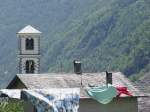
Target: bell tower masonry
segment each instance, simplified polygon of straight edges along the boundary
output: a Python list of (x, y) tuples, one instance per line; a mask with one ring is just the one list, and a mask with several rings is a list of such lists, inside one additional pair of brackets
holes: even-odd
[(39, 74), (40, 72), (40, 42), (41, 32), (29, 25), (28, 25), (17, 33), (18, 41), (18, 64), (19, 74)]

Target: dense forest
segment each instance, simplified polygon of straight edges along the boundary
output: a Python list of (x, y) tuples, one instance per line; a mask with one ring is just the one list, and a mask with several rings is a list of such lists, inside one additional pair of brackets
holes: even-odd
[(43, 32), (41, 39), (41, 72), (60, 72), (61, 69), (64, 72), (73, 72), (73, 66), (72, 61), (75, 59), (80, 59), (83, 64), (83, 72), (100, 72), (108, 70), (109, 71), (119, 71), (123, 72), (126, 76), (130, 76), (134, 80), (141, 76), (150, 71), (150, 4), (150, 0), (43, 0), (32, 0), (28, 1), (22, 0), (16, 0), (12, 1), (6, 0), (1, 2), (0, 7), (0, 65), (0, 76), (4, 78), (0, 78), (1, 86), (2, 87), (6, 86), (9, 81), (14, 77), (17, 72), (17, 46), (18, 42), (16, 34), (21, 28), (29, 24), (33, 26), (42, 32)]

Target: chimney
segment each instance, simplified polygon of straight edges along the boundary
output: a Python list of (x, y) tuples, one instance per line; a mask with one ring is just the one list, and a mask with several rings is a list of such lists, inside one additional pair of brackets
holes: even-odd
[(74, 65), (74, 73), (78, 74), (82, 74), (81, 61), (77, 60), (75, 60), (73, 61)]
[(112, 84), (112, 73), (110, 73), (106, 71), (106, 82), (107, 86), (108, 84)]

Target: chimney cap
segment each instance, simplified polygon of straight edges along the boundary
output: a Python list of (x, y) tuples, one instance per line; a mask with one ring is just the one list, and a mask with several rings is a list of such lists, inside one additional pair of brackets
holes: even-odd
[(81, 61), (79, 60), (74, 60), (74, 63), (81, 63)]

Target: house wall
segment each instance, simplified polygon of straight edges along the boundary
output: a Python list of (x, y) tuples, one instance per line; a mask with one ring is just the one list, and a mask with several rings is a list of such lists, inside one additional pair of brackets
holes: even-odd
[(79, 112), (138, 112), (138, 106), (137, 99), (136, 97), (132, 97), (132, 98), (127, 97), (125, 98), (116, 98), (110, 103), (106, 105), (98, 103), (97, 101), (89, 99), (84, 99), (80, 100), (80, 103)]
[(26, 101), (25, 100), (23, 104), (24, 110), (24, 112), (36, 112), (35, 109), (35, 108), (32, 104), (32, 103)]
[[(79, 108), (79, 112), (138, 112), (138, 106), (137, 99), (136, 97), (132, 97), (132, 98), (127, 97), (125, 98), (115, 98), (111, 103), (104, 105), (105, 104), (101, 104), (94, 100), (90, 99), (81, 99), (80, 102)], [(24, 106), (24, 110), (26, 110), (23, 112), (36, 112), (34, 107), (30, 102), (26, 102)]]

